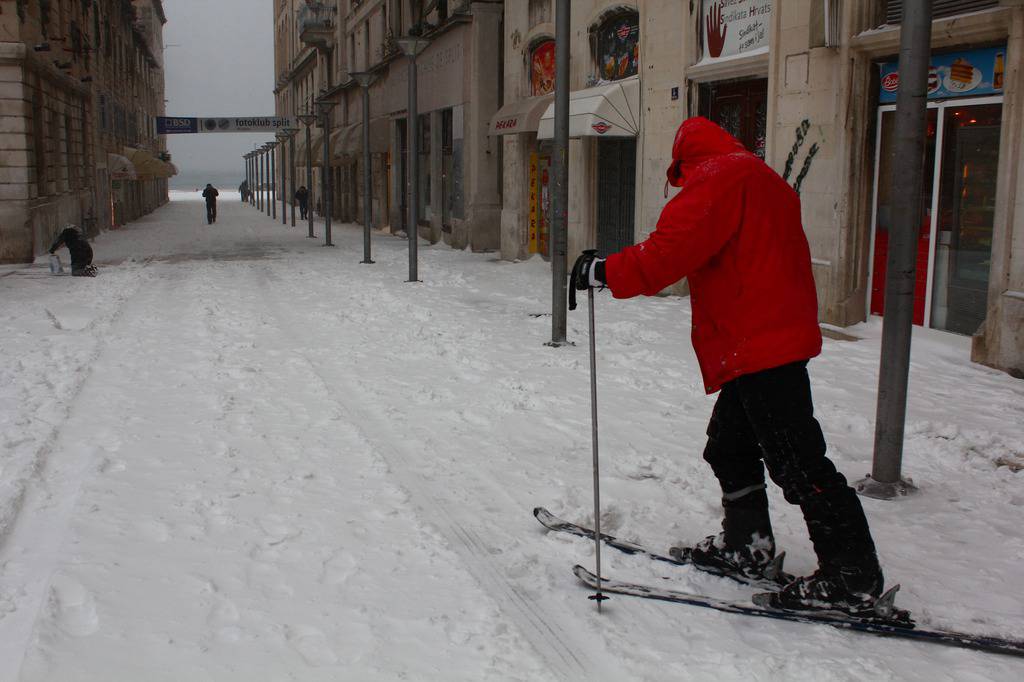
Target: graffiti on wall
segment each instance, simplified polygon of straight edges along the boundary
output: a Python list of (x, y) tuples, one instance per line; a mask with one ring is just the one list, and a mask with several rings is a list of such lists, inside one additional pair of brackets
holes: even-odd
[[(808, 119), (804, 119), (796, 130), (794, 143), (787, 158), (782, 178), (788, 182), (791, 176), (798, 156), (807, 138), (807, 134), (810, 128), (810, 123)], [(799, 194), (804, 180), (808, 174), (813, 163), (814, 158), (820, 149), (819, 145), (815, 141), (809, 149), (793, 185), (794, 190)]]

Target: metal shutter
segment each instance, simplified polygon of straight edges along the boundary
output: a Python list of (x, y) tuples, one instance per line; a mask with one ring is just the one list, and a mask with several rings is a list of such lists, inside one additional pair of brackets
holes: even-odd
[[(938, 18), (962, 14), (992, 8), (999, 6), (999, 0), (933, 0), (933, 17)], [(886, 21), (890, 24), (898, 24), (902, 19), (902, 0), (887, 0), (886, 13)]]

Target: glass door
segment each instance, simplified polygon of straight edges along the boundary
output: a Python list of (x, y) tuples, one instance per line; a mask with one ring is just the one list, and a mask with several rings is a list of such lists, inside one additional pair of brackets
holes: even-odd
[(931, 308), (931, 327), (968, 335), (974, 334), (985, 320), (993, 234), (1002, 104), (995, 104), (947, 107), (944, 111), (944, 136), (942, 166), (939, 182), (940, 193)]
[[(922, 219), (918, 234), (913, 322), (917, 324), (963, 334), (974, 334), (985, 318), (994, 214), (1002, 106), (1000, 97), (929, 102), (924, 182), (921, 197)], [(876, 147), (875, 198), (872, 236), (869, 308), (871, 314), (883, 315), (889, 236), (894, 198), (891, 193), (894, 152), (895, 105), (880, 106)]]

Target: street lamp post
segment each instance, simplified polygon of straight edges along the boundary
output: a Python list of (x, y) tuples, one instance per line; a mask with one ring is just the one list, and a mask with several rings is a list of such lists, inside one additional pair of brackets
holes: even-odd
[(321, 183), (322, 192), (321, 201), (323, 208), (323, 213), (325, 229), (325, 241), (324, 246), (334, 246), (332, 242), (332, 182), (330, 168), (330, 113), (335, 103), (327, 99), (321, 98), (315, 101), (320, 118), (323, 132), (323, 161)]
[(570, 0), (556, 0), (556, 58), (554, 140), (552, 159), (553, 181), (550, 256), (552, 271), (552, 337), (549, 345), (558, 347), (567, 343), (567, 298), (568, 167), (569, 113), (570, 11)]
[(270, 183), (269, 194), (269, 214), (275, 221), (277, 217), (277, 206), (276, 202), (277, 186), (276, 170), (275, 166), (276, 162), (276, 150), (278, 146), (276, 142), (267, 142), (269, 167), (268, 178)]
[(313, 216), (310, 208), (309, 193), (312, 187), (312, 160), (311, 137), (311, 128), (316, 120), (315, 114), (310, 113), (298, 114), (298, 119), (305, 127), (306, 159), (306, 175), (307, 207), (308, 231), (307, 238), (315, 238)]
[(261, 147), (257, 147), (254, 151), (254, 158), (256, 169), (257, 186), (256, 207), (259, 212), (262, 212), (263, 208), (263, 152)]
[(286, 128), (284, 131), (288, 140), (288, 152), (289, 162), (287, 167), (289, 171), (291, 181), (288, 190), (291, 208), (291, 226), (296, 227), (296, 209), (295, 205), (296, 183), (296, 163), (295, 140), (298, 128)]
[(419, 187), (418, 130), (417, 74), (416, 57), (426, 49), (430, 40), (417, 36), (408, 36), (396, 40), (404, 55), (408, 56), (408, 102), (407, 106), (408, 116), (407, 132), (408, 136), (408, 213), (409, 267), (409, 282), (418, 282), (418, 221)]
[(892, 196), (900, 198), (893, 204), (886, 277), (873, 462), (871, 475), (857, 483), (857, 489), (866, 496), (883, 499), (897, 498), (916, 490), (911, 482), (901, 476), (911, 351), (916, 273), (916, 244), (918, 227), (921, 223), (922, 207), (919, 200), (924, 182), (924, 164), (927, 129), (927, 98), (933, 7), (932, 0), (906, 0), (903, 4), (903, 18), (900, 31), (899, 82), (895, 119), (894, 172), (892, 176)]
[(289, 137), (287, 133), (282, 130), (275, 135), (277, 139), (280, 152), (279, 168), (280, 180), (281, 181), (279, 193), (281, 205), (281, 217), (282, 225), (287, 226), (287, 205), (286, 203), (288, 191), (287, 176), (287, 170), (289, 162), (288, 155), (288, 148), (286, 143)]
[(364, 254), (361, 263), (366, 264), (374, 263), (371, 257), (372, 188), (371, 160), (369, 127), (370, 123), (369, 88), (376, 78), (375, 74), (368, 72), (356, 72), (349, 75), (358, 83), (362, 90), (362, 110), (363, 126), (362, 135), (363, 177), (363, 202)]

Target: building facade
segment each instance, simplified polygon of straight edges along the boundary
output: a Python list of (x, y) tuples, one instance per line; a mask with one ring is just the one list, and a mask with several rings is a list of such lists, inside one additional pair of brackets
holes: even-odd
[(155, 118), (164, 111), (164, 91), (162, 27), (166, 20), (160, 0), (96, 0), (92, 2), (20, 0), (4, 3), (0, 23), (0, 262), (27, 262), (45, 251), (66, 223), (81, 226), (90, 236), (149, 212), (167, 200), (166, 178), (174, 172), (163, 141), (155, 135)]
[[(701, 114), (713, 118), (784, 176), (802, 196), (804, 227), (810, 243), (822, 321), (844, 327), (882, 313), (890, 199), (893, 115), (897, 78), (901, 0), (718, 0), (617, 2), (574, 0), (572, 7), (569, 236), (570, 254), (591, 246), (607, 252), (646, 238), (667, 200), (663, 188), (675, 129), (685, 117)], [(973, 337), (973, 359), (1015, 373), (1024, 373), (1024, 185), (1022, 144), (1024, 125), (1024, 3), (1019, 0), (952, 0), (934, 5), (927, 170), (918, 253), (917, 324)], [(548, 144), (554, 108), (548, 102), (554, 15), (552, 0), (525, 0), (505, 3), (504, 104), (489, 126), (492, 135), (503, 139), (502, 257), (515, 260), (546, 251)]]
[[(328, 100), (332, 107), (326, 132), (320, 123), (312, 136), (312, 157), (316, 170), (313, 206), (323, 205), (319, 192), (323, 139), (327, 136), (334, 217), (349, 222), (363, 222), (363, 151), (362, 90), (350, 73), (372, 73), (374, 80), (369, 89), (373, 226), (399, 234), (407, 233), (409, 172), (408, 59), (401, 54), (396, 39), (413, 34), (430, 42), (417, 58), (419, 187), (418, 212), (419, 235), (428, 240), (481, 251), (499, 249), (500, 147), (487, 133), (487, 126), (500, 101), (501, 73), (501, 41), (502, 3), (480, 1), (340, 0), (336, 2), (306, 2), (302, 0), (277, 0), (277, 114), (294, 115), (315, 109), (312, 99)], [(298, 177), (305, 177), (306, 152), (303, 132), (299, 135)]]

